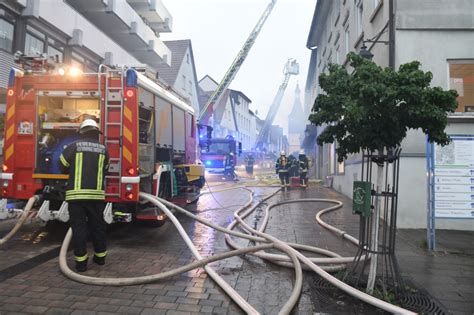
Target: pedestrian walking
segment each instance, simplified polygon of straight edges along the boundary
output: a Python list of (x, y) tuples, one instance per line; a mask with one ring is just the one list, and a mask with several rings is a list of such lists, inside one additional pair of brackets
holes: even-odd
[(94, 119), (86, 119), (81, 124), (79, 130), (79, 139), (66, 147), (60, 157), (60, 166), (63, 172), (69, 174), (65, 199), (68, 203), (70, 219), (69, 221), (73, 234), (72, 240), (77, 272), (86, 272), (88, 259), (87, 248), (87, 240), (88, 234), (91, 236), (95, 252), (93, 261), (99, 265), (104, 265), (107, 253), (106, 248), (106, 224), (103, 218), (103, 214), (105, 203), (104, 177), (108, 166), (109, 156), (105, 146), (99, 142), (99, 127)]
[(290, 165), (288, 159), (287, 159), (285, 151), (281, 151), (280, 156), (277, 160), (276, 165), (276, 172), (279, 176), (281, 182), (281, 186), (284, 187), (289, 187), (289, 169)]
[(299, 155), (299, 167), (300, 183), (301, 187), (306, 188), (308, 182), (307, 175), (309, 167), (309, 161), (305, 153), (304, 154), (304, 150), (300, 150)]

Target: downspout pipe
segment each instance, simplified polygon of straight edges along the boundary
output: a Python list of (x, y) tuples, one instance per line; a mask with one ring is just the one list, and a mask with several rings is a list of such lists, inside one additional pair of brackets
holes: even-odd
[(395, 4), (395, 0), (389, 0), (389, 68), (391, 69), (395, 69), (395, 7), (394, 9)]

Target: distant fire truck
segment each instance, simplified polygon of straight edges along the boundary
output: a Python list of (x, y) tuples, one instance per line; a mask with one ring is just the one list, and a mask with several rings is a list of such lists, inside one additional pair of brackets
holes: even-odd
[(234, 179), (235, 173), (235, 169), (237, 162), (237, 157), (242, 153), (241, 143), (236, 141), (232, 136), (228, 136), (225, 138), (209, 138), (203, 146), (201, 143), (201, 159), (205, 165), (206, 171), (210, 174), (221, 174), (228, 178)]
[(101, 142), (105, 144), (110, 154), (110, 166), (106, 177), (106, 215), (110, 221), (150, 220), (155, 221), (165, 220), (165, 216), (156, 209), (139, 203), (139, 192), (145, 192), (176, 201), (189, 202), (197, 196), (204, 183), (204, 166), (197, 164), (196, 122), (193, 108), (177, 95), (168, 90), (164, 85), (133, 68), (100, 66), (98, 73), (83, 73), (74, 67), (66, 68), (45, 58), (20, 56), (16, 59), (22, 69), (12, 69), (9, 77), (5, 123), (4, 158), (3, 171), (0, 175), (1, 193), (0, 211), (6, 211), (6, 199), (25, 200), (38, 193), (42, 196), (42, 204), (37, 215), (45, 221), (56, 219), (68, 221), (67, 203), (63, 202), (68, 175), (60, 174), (58, 161), (64, 147), (78, 138), (77, 131), (80, 124), (86, 118), (96, 119), (101, 129)]

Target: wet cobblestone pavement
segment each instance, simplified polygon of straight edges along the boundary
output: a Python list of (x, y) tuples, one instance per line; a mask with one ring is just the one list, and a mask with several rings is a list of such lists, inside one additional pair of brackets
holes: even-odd
[[(204, 270), (200, 268), (155, 284), (121, 287), (103, 287), (80, 284), (67, 279), (60, 273), (57, 258), (57, 250), (66, 231), (65, 225), (57, 225), (45, 228), (34, 223), (26, 225), (16, 237), (0, 249), (0, 314), (40, 313), (53, 314), (106, 314), (119, 313), (142, 314), (239, 314), (243, 313), (206, 274)], [(89, 264), (87, 275), (105, 277), (120, 277), (148, 275), (172, 269), (195, 260), (172, 224), (168, 222), (160, 228), (149, 228), (138, 225), (115, 225), (108, 230), (109, 254), (105, 267)], [(210, 265), (262, 314), (276, 314), (289, 297), (293, 288), (294, 274), (292, 270), (276, 266), (252, 256), (230, 258)], [(285, 205), (272, 210), (267, 232), (281, 240), (322, 247), (336, 252), (341, 255), (353, 255), (356, 251), (355, 247), (316, 224), (315, 213), (327, 205), (306, 203), (299, 205)], [(305, 191), (295, 190), (278, 193), (266, 203), (273, 203), (283, 200), (303, 198), (334, 198), (345, 202), (344, 208), (323, 216), (327, 222), (357, 237), (358, 233), (358, 219), (350, 212), (350, 200), (328, 189), (318, 186)], [(202, 196), (192, 210), (203, 217), (224, 226), (231, 222), (233, 212), (248, 200), (248, 194), (239, 189)], [(223, 234), (181, 215), (177, 216), (203, 256), (208, 256), (228, 250)], [(303, 293), (293, 314), (311, 314), (321, 312), (327, 302), (314, 292), (317, 276), (305, 271), (304, 276)], [(418, 249), (403, 245), (402, 240), (400, 260), (405, 264), (423, 259), (424, 265), (411, 265), (404, 269), (406, 276), (413, 276), (430, 263), (431, 258)], [(474, 267), (466, 265), (473, 261), (472, 256), (462, 257), (461, 275), (453, 275), (445, 285), (464, 285), (464, 290), (473, 286)], [(446, 297), (442, 302), (457, 301), (451, 309), (453, 313), (472, 314), (472, 301), (466, 296), (453, 294)], [(362, 308), (349, 303), (341, 303), (331, 314), (382, 313), (367, 307)], [(253, 188), (257, 200), (273, 192), (276, 188)], [(260, 225), (259, 212), (246, 219), (252, 225)], [(11, 227), (12, 222), (2, 222), (0, 226), (0, 236)], [(417, 275), (422, 285), (430, 285), (429, 275)], [(432, 262), (429, 272), (435, 273), (439, 267)], [(410, 238), (409, 234), (402, 234), (401, 239)], [(215, 183), (213, 190), (224, 186)], [(459, 258), (448, 257), (446, 263)], [(247, 241), (238, 241), (243, 245), (247, 245)]]

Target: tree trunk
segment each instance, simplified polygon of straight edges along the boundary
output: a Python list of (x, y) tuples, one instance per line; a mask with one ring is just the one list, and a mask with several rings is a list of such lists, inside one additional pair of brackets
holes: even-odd
[[(385, 163), (381, 164), (377, 164), (377, 174), (376, 189), (377, 195), (375, 199), (375, 205), (372, 220), (371, 251), (377, 251), (378, 249), (379, 228), (381, 208), (383, 203), (382, 197), (379, 195), (383, 190), (383, 181), (384, 169)], [(377, 274), (377, 270), (378, 254), (371, 254), (369, 269), (368, 281), (366, 289), (367, 293), (372, 294), (374, 289)], [(384, 148), (378, 151), (379, 156), (382, 156), (384, 153)]]

